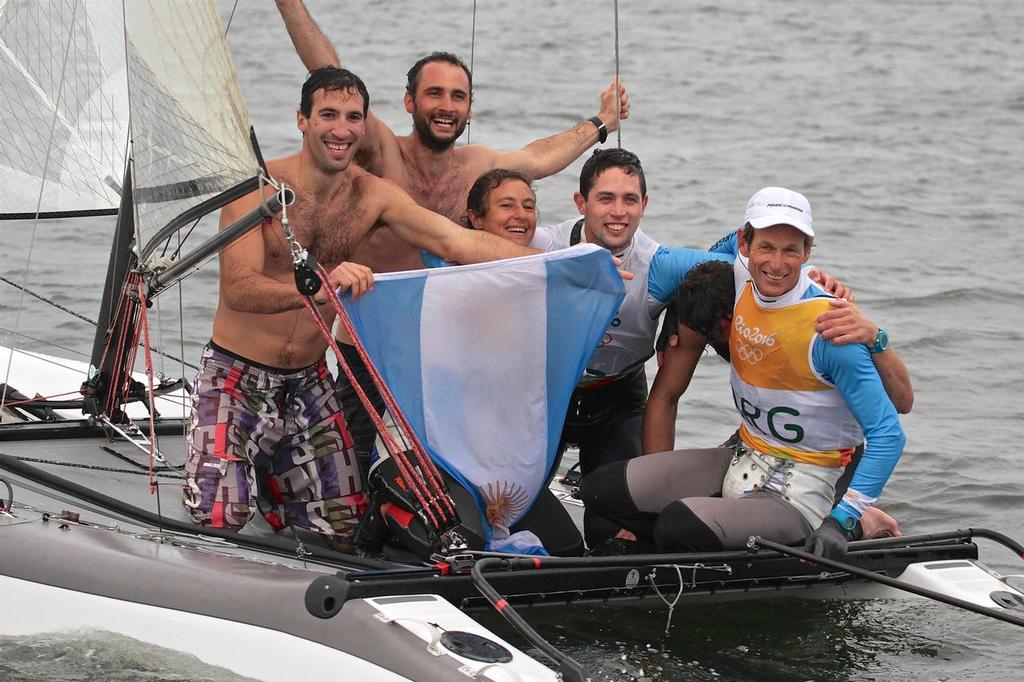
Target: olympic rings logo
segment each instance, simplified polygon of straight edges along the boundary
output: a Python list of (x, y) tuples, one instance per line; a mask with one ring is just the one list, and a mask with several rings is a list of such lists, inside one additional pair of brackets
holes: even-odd
[(736, 345), (736, 353), (739, 358), (748, 364), (754, 365), (761, 361), (764, 356), (763, 352), (758, 348), (750, 346), (742, 341), (738, 341)]

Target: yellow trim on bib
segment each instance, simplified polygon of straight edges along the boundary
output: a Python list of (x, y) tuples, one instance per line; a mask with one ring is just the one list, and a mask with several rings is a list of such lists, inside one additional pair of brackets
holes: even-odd
[(739, 432), (740, 438), (747, 446), (761, 453), (785, 459), (827, 467), (839, 467), (846, 466), (851, 460), (855, 447), (824, 451), (810, 452), (779, 446), (758, 438), (751, 433), (746, 424), (741, 424)]

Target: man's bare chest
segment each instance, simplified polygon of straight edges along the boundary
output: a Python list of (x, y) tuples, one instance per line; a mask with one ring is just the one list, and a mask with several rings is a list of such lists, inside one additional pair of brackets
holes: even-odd
[(462, 173), (432, 181), (409, 174), (405, 189), (418, 204), (447, 218), (460, 225), (466, 225), (466, 202), (469, 189), (472, 184), (472, 180)]
[[(357, 244), (366, 236), (372, 226), (367, 212), (356, 207), (332, 207), (321, 204), (308, 203), (290, 208), (288, 215), (289, 225), (298, 244), (305, 249), (322, 265), (329, 271), (345, 260), (350, 260)], [(291, 268), (291, 250), (280, 223), (276, 221), (269, 227), (275, 233), (271, 239), (266, 239), (268, 260), (273, 259), (279, 267)]]
[(401, 186), (419, 205), (446, 217), (459, 225), (466, 225), (466, 201), (470, 188), (482, 171), (478, 172), (472, 164), (461, 162), (454, 163), (443, 172), (437, 173), (423, 171), (407, 159), (392, 164), (386, 169), (387, 177)]

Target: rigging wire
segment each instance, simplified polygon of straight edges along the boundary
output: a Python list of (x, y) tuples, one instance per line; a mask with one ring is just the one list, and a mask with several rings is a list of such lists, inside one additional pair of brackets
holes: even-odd
[[(66, 307), (52, 300), (14, 282), (0, 275), (0, 281), (21, 290), (35, 298), (94, 326), (99, 323)], [(17, 336), (44, 344), (77, 355), (88, 357), (88, 355), (79, 351), (64, 347), (58, 344), (31, 336), (17, 331), (0, 327), (0, 332), (10, 335)], [(182, 340), (181, 358), (162, 351), (159, 347), (152, 347), (152, 351), (160, 356), (180, 363), (184, 366), (198, 371), (197, 366), (182, 359), (185, 354)]]
[[(25, 266), (23, 274), (23, 283), (27, 286), (33, 251), (39, 225), (39, 215), (41, 211), (41, 206), (53, 148), (55, 131), (59, 117), (59, 109), (63, 96), (70, 50), (74, 38), (69, 30), (67, 41), (65, 45), (62, 64), (60, 72), (61, 76), (54, 103), (52, 116), (46, 148), (46, 156), (42, 172), (34, 220), (27, 250)], [(9, 354), (4, 377), (4, 387), (0, 392), (0, 411), (6, 402), (9, 381), (14, 353)], [(24, 291), (19, 296), (18, 304), (15, 309), (14, 332), (18, 331), (24, 299)], [(79, 2), (76, 0), (72, 8), (71, 25), (74, 25), (78, 14)]]
[(231, 11), (225, 26), (224, 35), (227, 36), (229, 30), (238, 5), (238, 0), (234, 1)]
[[(163, 346), (163, 318), (160, 297), (157, 297), (155, 301), (156, 312), (156, 318), (155, 322), (157, 342), (159, 346)], [(163, 358), (159, 358), (159, 372), (161, 376), (165, 376)], [(145, 348), (144, 349), (146, 353), (150, 352), (149, 342), (147, 337)], [(145, 310), (142, 315), (146, 315)]]
[(41, 301), (50, 305), (94, 326), (97, 326), (97, 321), (91, 319), (72, 310), (25, 287), (20, 285), (6, 277), (0, 276), (1, 281)]
[[(153, 364), (150, 348), (149, 326), (147, 309), (146, 288), (145, 282), (140, 277), (137, 282), (137, 291), (139, 298), (139, 319), (143, 341), (144, 358), (148, 383), (148, 403), (147, 407), (149, 414), (149, 471), (150, 493), (158, 492), (155, 477), (155, 467), (157, 440), (155, 421), (156, 410), (155, 405)], [(159, 509), (159, 494), (158, 498), (158, 516), (162, 519)]]
[[(477, 10), (477, 0), (474, 0), (473, 5), (471, 32), (470, 69), (471, 80), (472, 82), (474, 71), (475, 41)], [(471, 140), (471, 132), (472, 126), (471, 121), (467, 121), (466, 136), (466, 145), (470, 144)], [(470, 104), (470, 112), (471, 110), (474, 96), (472, 83), (471, 81)]]
[(615, 110), (616, 114), (616, 130), (617, 148), (622, 149), (621, 136), (620, 107), (618, 101), (619, 96), (618, 92), (620, 85), (620, 69), (619, 46), (618, 0), (613, 0), (614, 10), (614, 58), (615, 66), (616, 106)]
[[(180, 230), (178, 230), (174, 233), (178, 236), (178, 247), (171, 253), (170, 258), (173, 259), (179, 258), (184, 241), (188, 239), (201, 221), (204, 216), (200, 216), (189, 228), (184, 237), (182, 239)], [(167, 251), (171, 242), (171, 237), (169, 236), (165, 243), (161, 252), (161, 258), (166, 257)]]
[[(184, 339), (184, 327), (183, 323), (184, 319), (183, 296), (182, 281), (179, 279), (178, 284), (179, 332), (179, 358), (184, 358), (185, 354)], [(187, 437), (188, 426), (183, 420), (182, 425), (182, 435)], [(180, 362), (182, 375), (184, 376), (186, 364), (183, 359)], [(179, 252), (183, 240), (179, 233)]]

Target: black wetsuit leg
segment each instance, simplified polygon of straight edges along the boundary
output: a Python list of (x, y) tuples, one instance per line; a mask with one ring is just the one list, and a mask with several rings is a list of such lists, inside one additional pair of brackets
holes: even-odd
[(554, 556), (581, 556), (584, 551), (583, 538), (568, 511), (546, 486), (539, 494), (533, 505), (520, 521), (509, 529), (513, 533), (524, 530), (529, 530), (538, 536), (547, 551)]
[[(561, 450), (570, 442), (579, 445), (580, 469), (584, 480), (602, 466), (640, 456), (642, 452), (641, 440), (643, 412), (646, 404), (647, 386), (646, 377), (641, 367), (634, 375), (595, 389), (577, 389), (573, 394), (563, 430)], [(623, 525), (603, 517), (588, 506), (584, 515), (584, 535), (588, 546), (593, 546), (614, 536)]]
[[(354, 448), (365, 490), (370, 456), (372, 452), (377, 432), (372, 420), (343, 371), (339, 367), (336, 385), (336, 394), (344, 413), (346, 424), (354, 442)], [(339, 346), (344, 358), (378, 414), (383, 414), (385, 407), (383, 399), (374, 385), (367, 368), (353, 345), (342, 342)]]

